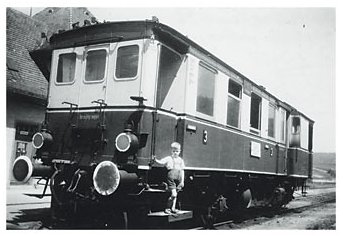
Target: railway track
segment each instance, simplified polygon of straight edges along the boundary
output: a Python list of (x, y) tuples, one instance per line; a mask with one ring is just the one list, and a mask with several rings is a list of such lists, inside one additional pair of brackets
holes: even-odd
[[(302, 212), (321, 207), (327, 204), (336, 202), (336, 196), (335, 189), (327, 188), (321, 188), (321, 191), (304, 197), (299, 194), (295, 198), (292, 202), (285, 207), (277, 210), (270, 208), (261, 208), (259, 207), (246, 209), (246, 210), (237, 215), (228, 214), (226, 218), (217, 223), (213, 224), (213, 229), (244, 229), (245, 225), (260, 224), (271, 219), (275, 217), (281, 217), (293, 214), (298, 214)], [(202, 230), (207, 228), (201, 227), (194, 227), (190, 230)], [(324, 190), (328, 190), (327, 192)]]
[[(213, 229), (244, 229), (245, 225), (259, 224), (274, 218), (277, 217), (281, 217), (293, 214), (298, 214), (313, 209), (318, 208), (330, 203), (335, 203), (336, 199), (336, 188), (322, 188), (318, 189), (310, 189), (308, 195), (304, 197), (296, 191), (294, 200), (284, 208), (277, 210), (266, 208), (251, 208), (236, 214), (228, 214), (225, 218), (221, 218), (221, 220), (213, 224)], [(22, 215), (17, 215), (10, 221), (8, 221), (8, 229), (57, 229), (51, 225), (50, 214), (50, 210), (47, 203), (45, 208), (43, 208), (31, 209), (33, 205), (29, 204), (26, 205), (20, 204), (17, 206), (21, 208)], [(95, 221), (93, 225), (80, 225), (76, 226), (69, 225), (65, 227), (56, 227), (60, 229), (92, 229), (96, 228), (103, 229), (109, 229), (109, 227), (99, 225), (95, 225)], [(196, 227), (194, 224), (188, 227), (181, 224), (171, 228), (174, 229), (183, 229), (200, 230), (205, 228), (203, 227)], [(13, 204), (8, 204), (8, 210), (15, 212), (14, 210), (16, 206)]]

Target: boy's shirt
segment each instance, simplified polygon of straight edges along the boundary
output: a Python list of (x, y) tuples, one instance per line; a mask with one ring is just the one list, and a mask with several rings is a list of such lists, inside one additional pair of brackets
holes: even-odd
[(183, 159), (181, 157), (173, 158), (172, 156), (168, 156), (164, 158), (163, 158), (160, 160), (158, 162), (163, 165), (169, 170), (174, 169), (180, 170), (184, 170), (185, 167)]

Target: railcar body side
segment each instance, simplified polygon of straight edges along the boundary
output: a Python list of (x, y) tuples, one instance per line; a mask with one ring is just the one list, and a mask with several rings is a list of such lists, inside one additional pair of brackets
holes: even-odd
[[(128, 211), (138, 204), (153, 210), (162, 209), (164, 170), (157, 165), (150, 165), (152, 156), (163, 157), (169, 155), (170, 144), (175, 140), (182, 145), (182, 154), (186, 167), (185, 188), (179, 201), (187, 208), (194, 210), (198, 204), (208, 211), (199, 211), (206, 215), (218, 205), (231, 209), (236, 205), (248, 207), (253, 200), (264, 200), (266, 204), (283, 205), (290, 201), (295, 188), (303, 185), (312, 173), (312, 151), (313, 121), (286, 103), (281, 101), (183, 35), (169, 27), (153, 21), (107, 23), (87, 26), (52, 36), (49, 44), (33, 52), (32, 56), (43, 72), (50, 69), (50, 82), (47, 112), (42, 130), (33, 141), (38, 148), (36, 159), (41, 159), (44, 165), (52, 168), (43, 175), (52, 181), (52, 208), (56, 210), (83, 203), (110, 208), (114, 211)], [(23, 165), (24, 159), (17, 163), (16, 171), (26, 169), (17, 167)], [(224, 199), (228, 199), (228, 208)]]

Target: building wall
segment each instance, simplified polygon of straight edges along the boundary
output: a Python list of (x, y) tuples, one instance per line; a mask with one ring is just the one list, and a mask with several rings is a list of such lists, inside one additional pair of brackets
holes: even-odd
[[(12, 169), (13, 163), (16, 157), (20, 154), (17, 147), (21, 147), (25, 146), (27, 156), (32, 157), (34, 153), (34, 150), (30, 141), (32, 136), (32, 132), (27, 133), (24, 129), (27, 127), (33, 127), (32, 131), (39, 128), (44, 119), (45, 109), (45, 105), (42, 105), (33, 100), (26, 97), (15, 96), (13, 95), (7, 95), (7, 112), (6, 127), (7, 157), (7, 188), (11, 184), (16, 183), (12, 175)], [(25, 127), (24, 127), (20, 124), (25, 124)], [(20, 134), (20, 129), (22, 131)]]
[(6, 76), (7, 98), (6, 142), (7, 186), (8, 188), (12, 183), (16, 183), (13, 178), (11, 169), (15, 158), (19, 155), (18, 148), (22, 150), (26, 150), (26, 155), (32, 157), (35, 151), (32, 147), (31, 140), (34, 130), (39, 128), (44, 119), (45, 105), (47, 100), (48, 82), (30, 56), (29, 51), (39, 47), (44, 41), (41, 37), (41, 33), (44, 32), (49, 36), (59, 30), (65, 30), (70, 28), (70, 23), (80, 22), (82, 27), (84, 20), (91, 20), (93, 16), (86, 8), (46, 8), (42, 11), (31, 17), (21, 12), (11, 8), (6, 8)]

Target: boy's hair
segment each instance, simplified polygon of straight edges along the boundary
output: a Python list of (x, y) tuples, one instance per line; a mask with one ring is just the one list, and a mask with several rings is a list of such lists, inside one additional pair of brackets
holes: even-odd
[(174, 148), (181, 149), (181, 146), (178, 142), (174, 142), (171, 144), (171, 148)]

